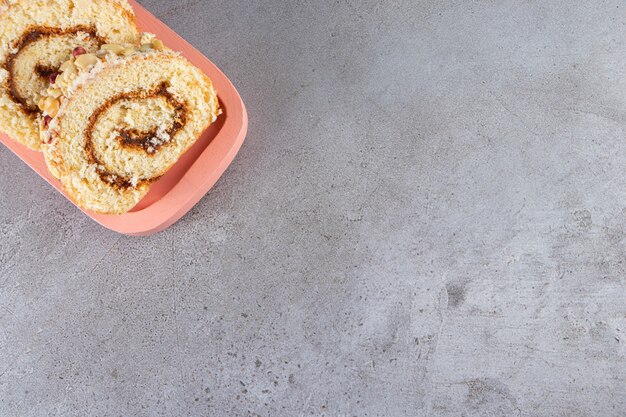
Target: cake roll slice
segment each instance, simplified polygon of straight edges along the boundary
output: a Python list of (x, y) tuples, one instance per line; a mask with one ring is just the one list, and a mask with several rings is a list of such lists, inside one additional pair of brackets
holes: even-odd
[(41, 121), (42, 149), (51, 173), (60, 179), (67, 193), (81, 208), (103, 214), (121, 214), (129, 211), (146, 195), (150, 188), (196, 141), (202, 133), (220, 114), (217, 95), (208, 77), (179, 54), (165, 49), (161, 41), (145, 38), (141, 49), (133, 50), (121, 45), (106, 45), (96, 54), (84, 54), (63, 64), (61, 74), (49, 88), (47, 100), (60, 107), (55, 117), (45, 116)]
[(69, 58), (74, 50), (90, 52), (97, 51), (102, 44), (117, 43), (139, 44), (140, 34), (136, 26), (134, 14), (126, 0), (0, 0), (0, 130), (18, 142), (34, 150), (39, 150), (40, 146), (37, 120), (42, 92), (56, 75), (60, 65)]

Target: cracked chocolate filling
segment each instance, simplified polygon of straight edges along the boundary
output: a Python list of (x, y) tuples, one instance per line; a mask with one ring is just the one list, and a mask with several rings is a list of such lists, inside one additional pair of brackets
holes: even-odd
[[(38, 113), (39, 109), (35, 106), (29, 105), (26, 98), (22, 97), (17, 90), (13, 75), (15, 62), (22, 50), (29, 45), (47, 37), (57, 37), (71, 35), (75, 35), (80, 32), (86, 33), (100, 45), (104, 44), (105, 40), (98, 36), (97, 31), (94, 27), (80, 25), (64, 29), (51, 27), (32, 27), (25, 31), (20, 38), (13, 43), (13, 48), (17, 51), (8, 56), (5, 64), (5, 68), (8, 73), (7, 85), (10, 97), (14, 102), (20, 105), (25, 112), (31, 114)], [(58, 71), (58, 68), (53, 68), (37, 63), (35, 71), (40, 77), (45, 78)]]
[[(94, 111), (89, 120), (88, 127), (85, 133), (86, 140), (85, 145), (85, 154), (90, 164), (98, 165), (97, 171), (101, 179), (114, 187), (123, 188), (135, 187), (131, 180), (109, 171), (98, 158), (94, 150), (93, 137), (93, 131), (103, 113), (112, 106), (123, 100), (137, 100), (162, 97), (175, 109), (175, 116), (172, 124), (164, 133), (172, 139), (176, 133), (184, 127), (187, 121), (187, 106), (179, 101), (168, 91), (169, 83), (164, 81), (153, 90), (141, 90), (118, 94), (110, 98)], [(168, 145), (173, 141), (153, 143), (157, 132), (157, 127), (144, 131), (133, 129), (122, 129), (118, 130), (119, 135), (117, 139), (124, 147), (146, 152), (149, 156), (155, 154), (159, 149)], [(159, 177), (138, 179), (137, 184), (155, 182)]]
[(41, 64), (37, 63), (35, 68), (35, 72), (41, 77), (39, 78), (49, 79), (49, 77), (53, 74), (58, 72), (58, 68), (51, 67), (49, 66), (45, 66)]

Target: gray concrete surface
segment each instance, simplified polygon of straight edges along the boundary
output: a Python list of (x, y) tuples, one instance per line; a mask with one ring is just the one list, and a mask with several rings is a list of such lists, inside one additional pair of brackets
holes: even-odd
[(76, 210), (3, 147), (0, 154), (0, 416), (468, 416), (626, 416), (626, 7), (622, 1), (441, 0), (437, 1), (180, 1), (142, 0), (143, 4), (218, 64), (238, 87), (250, 111), (250, 133), (238, 158), (217, 185), (178, 225), (150, 238), (126, 238), (102, 229)]

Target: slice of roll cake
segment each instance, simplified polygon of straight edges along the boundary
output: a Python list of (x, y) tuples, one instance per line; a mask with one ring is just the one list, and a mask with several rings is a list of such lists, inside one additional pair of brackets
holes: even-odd
[(55, 118), (46, 117), (41, 120), (42, 149), (51, 173), (60, 179), (68, 195), (81, 207), (98, 213), (119, 214), (129, 211), (146, 195), (152, 183), (162, 176), (198, 138), (220, 113), (217, 96), (208, 77), (178, 54), (164, 49), (162, 42), (145, 36), (140, 49), (135, 50), (119, 45), (106, 45), (96, 54), (81, 55), (62, 65), (62, 73), (48, 91), (52, 100), (58, 93), (61, 106)]
[(36, 151), (40, 148), (39, 134), (36, 122), (39, 110), (38, 105), (42, 97), (42, 91), (47, 88), (50, 80), (55, 78), (60, 65), (69, 58), (75, 48), (79, 47), (78, 51), (97, 51), (101, 45), (109, 43), (138, 43), (140, 34), (137, 29), (133, 12), (126, 0), (0, 0), (0, 130), (15, 140)]

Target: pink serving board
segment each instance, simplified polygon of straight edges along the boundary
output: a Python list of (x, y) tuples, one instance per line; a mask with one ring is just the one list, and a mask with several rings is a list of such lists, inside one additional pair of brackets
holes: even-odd
[[(164, 176), (153, 185), (149, 193), (131, 212), (121, 215), (103, 215), (84, 210), (83, 212), (104, 227), (126, 235), (143, 236), (153, 234), (163, 230), (175, 223), (191, 209), (213, 186), (231, 163), (241, 147), (247, 132), (248, 120), (245, 107), (238, 92), (226, 76), (207, 58), (134, 0), (129, 0), (136, 13), (138, 25), (142, 31), (154, 33), (171, 49), (179, 51), (191, 62), (207, 74), (212, 81), (218, 94), (223, 113), (202, 135), (199, 139)], [(61, 193), (65, 194), (59, 181), (51, 176), (41, 153), (32, 151), (13, 141), (7, 136), (0, 132), (0, 141)]]

